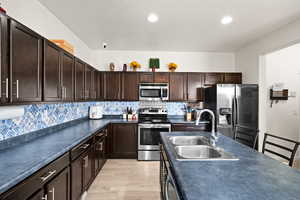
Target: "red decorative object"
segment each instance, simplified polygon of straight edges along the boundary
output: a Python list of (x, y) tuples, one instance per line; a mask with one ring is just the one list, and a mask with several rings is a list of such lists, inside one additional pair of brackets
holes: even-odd
[(6, 14), (6, 10), (4, 9), (0, 6), (0, 12), (1, 12)]
[(153, 73), (154, 71), (155, 73), (155, 69), (157, 68), (151, 68)]

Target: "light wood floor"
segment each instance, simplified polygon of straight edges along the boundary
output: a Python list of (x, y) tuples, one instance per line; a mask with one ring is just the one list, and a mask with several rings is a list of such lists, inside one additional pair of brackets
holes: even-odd
[(160, 200), (159, 172), (159, 162), (143, 162), (135, 160), (130, 160), (108, 160), (99, 174), (91, 186), (87, 193), (86, 200)]

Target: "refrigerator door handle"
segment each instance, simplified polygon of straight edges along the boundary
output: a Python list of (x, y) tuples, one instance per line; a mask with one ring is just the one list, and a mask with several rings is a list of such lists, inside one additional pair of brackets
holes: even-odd
[(235, 98), (235, 123), (234, 121), (235, 125), (238, 123), (238, 105), (237, 107), (238, 104), (236, 96)]
[(231, 122), (232, 124), (231, 125), (233, 130), (235, 126), (235, 98), (233, 98), (232, 101), (232, 107)]

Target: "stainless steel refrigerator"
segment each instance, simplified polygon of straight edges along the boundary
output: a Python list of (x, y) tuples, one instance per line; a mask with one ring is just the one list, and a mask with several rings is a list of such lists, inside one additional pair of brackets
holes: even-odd
[(234, 129), (235, 125), (239, 125), (247, 127), (254, 129), (258, 129), (258, 85), (254, 84), (218, 84), (211, 87), (205, 88), (205, 96), (204, 107), (213, 110), (216, 116), (216, 127), (217, 131), (225, 135), (230, 137), (234, 137)]

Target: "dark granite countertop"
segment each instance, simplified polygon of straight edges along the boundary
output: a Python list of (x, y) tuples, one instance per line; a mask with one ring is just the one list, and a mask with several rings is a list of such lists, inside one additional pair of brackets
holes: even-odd
[(163, 144), (165, 148), (172, 167), (177, 184), (184, 200), (250, 200), (254, 199), (261, 200), (300, 200), (300, 170), (291, 168), (286, 165), (253, 150), (225, 136), (219, 134), (220, 136), (216, 145), (222, 148), (226, 151), (235, 155), (240, 160), (236, 161), (177, 161), (175, 157), (175, 152), (173, 147), (166, 137), (173, 135), (207, 135), (207, 132), (196, 133), (188, 132), (174, 132), (170, 133), (161, 133)]
[(36, 172), (51, 162), (70, 150), (85, 139), (87, 138), (110, 123), (137, 123), (137, 121), (129, 121), (121, 119), (111, 119), (91, 120), (85, 119), (87, 120), (81, 120), (71, 124), (72, 125), (58, 129), (53, 127), (53, 131), (46, 129), (47, 134), (26, 142), (19, 145), (16, 145), (8, 149), (0, 150), (0, 194), (1, 194)]

